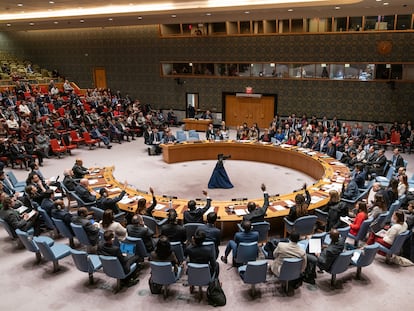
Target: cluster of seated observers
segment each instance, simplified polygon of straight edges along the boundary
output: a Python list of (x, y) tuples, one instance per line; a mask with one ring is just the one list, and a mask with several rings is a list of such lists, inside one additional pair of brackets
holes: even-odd
[[(119, 195), (110, 197), (106, 188), (99, 189), (99, 195), (89, 188), (88, 179), (84, 176), (89, 173), (81, 159), (76, 159), (73, 168), (64, 170), (64, 178), (61, 183), (47, 181), (36, 164), (33, 164), (27, 179), (27, 185), (24, 193), (20, 194), (13, 191), (3, 171), (0, 172), (0, 180), (1, 202), (0, 217), (6, 221), (12, 229), (20, 229), (26, 231), (33, 228), (35, 236), (42, 233), (43, 221), (37, 212), (29, 219), (27, 213), (20, 214), (15, 210), (22, 205), (35, 212), (40, 205), (50, 216), (62, 220), (71, 231), (70, 223), (82, 225), (97, 254), (116, 256), (127, 273), (132, 263), (140, 263), (143, 259), (134, 254), (126, 255), (121, 253), (119, 243), (128, 236), (142, 238), (151, 260), (171, 262), (176, 272), (180, 263), (172, 250), (169, 242), (181, 242), (189, 262), (209, 264), (212, 275), (219, 277), (218, 257), (224, 264), (228, 264), (228, 258), (231, 252), (234, 260), (239, 242), (257, 242), (259, 238), (258, 232), (251, 230), (254, 223), (264, 221), (269, 204), (269, 196), (263, 183), (260, 188), (263, 193), (264, 202), (262, 207), (253, 202), (247, 204), (248, 213), (244, 215), (241, 224), (243, 231), (235, 233), (234, 238), (227, 243), (224, 253), (219, 257), (219, 246), (221, 242), (221, 231), (216, 227), (217, 213), (209, 212), (204, 223), (204, 215), (210, 207), (212, 200), (206, 191), (202, 192), (206, 199), (205, 207), (198, 208), (195, 200), (189, 200), (182, 220), (178, 220), (176, 210), (170, 209), (165, 223), (161, 226), (159, 239), (154, 238), (154, 232), (144, 224), (143, 216), (151, 216), (157, 203), (153, 188), (148, 189), (152, 196), (152, 202), (147, 202), (145, 198), (138, 199), (136, 213), (126, 213), (120, 217), (114, 218), (121, 213), (118, 203), (126, 193), (124, 188)], [(303, 282), (315, 283), (316, 269), (329, 270), (333, 262), (345, 247), (345, 238), (340, 236), (337, 229), (347, 225), (340, 220), (340, 216), (353, 216), (354, 220), (350, 226), (352, 235), (357, 233), (363, 220), (369, 216), (376, 217), (390, 205), (398, 196), (396, 187), (391, 186), (384, 189), (378, 184), (374, 184), (366, 202), (359, 202), (354, 206), (349, 206), (340, 200), (356, 180), (347, 175), (344, 188), (341, 195), (336, 191), (331, 191), (329, 203), (322, 208), (329, 216), (325, 230), (329, 232), (332, 242), (323, 248), (321, 254), (308, 254), (297, 244), (301, 238), (296, 232), (291, 232), (288, 239), (274, 239), (267, 242), (265, 248), (271, 260), (271, 272), (278, 276), (284, 258), (294, 257), (303, 258), (302, 275), (300, 279), (291, 282), (287, 294), (293, 294), (292, 290), (299, 287)], [(387, 246), (391, 245), (398, 234), (413, 226), (414, 214), (414, 201), (409, 201), (405, 208), (395, 212), (383, 238), (370, 234), (368, 243), (377, 242)], [(104, 211), (102, 221), (93, 222), (93, 213), (85, 207), (79, 206), (75, 214), (66, 209), (63, 200), (55, 197), (62, 189), (75, 192), (85, 203), (92, 203)], [(287, 218), (291, 221), (307, 215), (311, 198), (305, 184), (300, 192), (295, 197), (295, 205), (291, 206)], [(187, 240), (186, 231), (182, 225), (188, 223), (203, 223), (195, 232), (191, 240)], [(121, 282), (125, 287), (138, 283), (137, 274), (132, 274)], [(206, 240), (214, 243), (214, 253), (210, 246), (203, 244)], [(100, 231), (103, 231), (103, 239), (100, 239)]]
[(28, 170), (29, 163), (37, 159), (40, 166), (44, 159), (54, 155), (50, 145), (50, 139), (57, 139), (60, 144), (70, 145), (72, 138), (70, 131), (75, 131), (77, 136), (82, 138), (84, 133), (88, 132), (93, 139), (98, 139), (110, 150), (112, 140), (120, 143), (133, 140), (138, 136), (142, 136), (147, 128), (156, 128), (162, 131), (171, 125), (177, 125), (177, 118), (172, 109), (166, 113), (161, 110), (153, 110), (149, 104), (141, 104), (139, 100), (132, 100), (128, 95), (124, 96), (119, 92), (113, 92), (109, 89), (101, 89), (87, 90), (86, 95), (80, 96), (71, 86), (67, 80), (60, 91), (52, 79), (47, 89), (26, 83), (23, 91), (18, 84), (14, 89), (10, 88), (0, 90), (0, 148), (0, 158), (3, 163), (13, 165), (20, 164)]

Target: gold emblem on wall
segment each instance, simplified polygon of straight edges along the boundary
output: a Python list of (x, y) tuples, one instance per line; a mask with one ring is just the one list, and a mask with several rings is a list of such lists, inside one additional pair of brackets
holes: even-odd
[(390, 41), (379, 41), (377, 45), (377, 50), (379, 54), (383, 55), (387, 55), (391, 53), (392, 47), (392, 42)]

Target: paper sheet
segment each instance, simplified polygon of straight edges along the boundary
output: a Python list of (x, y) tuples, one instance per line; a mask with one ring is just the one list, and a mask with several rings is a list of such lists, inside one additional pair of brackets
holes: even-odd
[(235, 209), (234, 211), (237, 216), (242, 216), (247, 214), (247, 211), (244, 209)]
[(311, 239), (313, 238), (309, 239), (309, 253), (318, 254), (316, 253), (320, 254), (321, 252), (321, 239)]

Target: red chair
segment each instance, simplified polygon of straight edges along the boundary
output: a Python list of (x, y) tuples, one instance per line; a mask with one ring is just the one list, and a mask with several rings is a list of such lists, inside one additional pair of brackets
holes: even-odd
[(77, 132), (75, 130), (71, 130), (73, 131), (70, 131), (70, 134), (71, 142), (78, 145), (84, 143), (85, 143), (85, 139), (78, 136)]
[(71, 154), (71, 150), (72, 150), (77, 148), (77, 145), (75, 144), (70, 143), (69, 145), (66, 144), (64, 139), (62, 137), (62, 140), (61, 138), (62, 146), (66, 147), (68, 153)]
[(401, 142), (400, 138), (401, 136), (399, 132), (395, 131), (394, 130), (391, 134), (391, 138), (390, 142), (391, 144), (394, 148), (400, 146), (401, 146)]
[(60, 117), (64, 117), (65, 115), (65, 109), (62, 107), (61, 107), (57, 110), (58, 112)]
[(57, 139), (51, 139), (50, 142), (51, 147), (53, 152), (54, 153), (58, 155), (58, 158), (60, 158), (60, 155), (65, 153), (67, 152), (67, 148), (65, 146), (61, 146), (58, 141)]
[(85, 144), (87, 144), (89, 147), (89, 149), (93, 149), (91, 148), (94, 147), (97, 143), (99, 147), (99, 142), (101, 142), (97, 139), (92, 139), (89, 133), (87, 132), (85, 132), (81, 135), (83, 135), (83, 140), (84, 138)]

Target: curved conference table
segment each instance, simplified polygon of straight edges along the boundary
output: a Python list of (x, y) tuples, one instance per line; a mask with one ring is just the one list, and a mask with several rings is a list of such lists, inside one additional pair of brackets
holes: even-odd
[[(344, 176), (349, 170), (345, 165), (324, 154), (301, 148), (289, 146), (276, 146), (262, 143), (226, 141), (220, 142), (197, 142), (174, 143), (161, 145), (163, 152), (163, 158), (166, 163), (172, 163), (197, 160), (216, 160), (218, 154), (231, 155), (232, 160), (244, 160), (268, 163), (283, 166), (300, 171), (314, 178), (316, 182), (308, 187), (312, 200), (308, 210), (312, 210), (326, 204), (329, 200), (328, 192), (333, 188), (341, 192)], [(212, 201), (212, 207), (210, 211), (214, 210), (218, 216), (218, 223), (221, 227), (223, 235), (231, 235), (237, 231), (237, 226), (246, 212), (247, 199), (241, 198), (237, 201), (232, 200), (226, 201)], [(265, 217), (271, 224), (272, 231), (283, 232), (283, 217), (289, 213), (289, 207), (293, 204), (295, 195), (304, 191), (299, 190), (291, 193), (270, 196), (270, 204)], [(112, 195), (118, 195), (124, 186), (113, 177), (114, 166), (102, 168), (92, 169), (91, 174), (86, 177), (90, 180), (90, 187), (95, 190), (106, 186)], [(183, 198), (173, 199), (157, 196), (158, 205), (153, 212), (153, 216), (159, 218), (166, 218), (168, 209), (172, 208), (176, 209), (179, 219), (182, 219), (183, 213), (187, 208), (187, 203), (190, 198)], [(137, 206), (137, 200), (141, 197), (145, 197), (149, 203), (152, 198), (148, 193), (127, 186), (128, 197), (118, 203), (121, 209), (128, 212), (135, 213)], [(259, 206), (263, 206), (263, 197), (248, 200), (256, 202)], [(204, 202), (199, 201), (197, 205), (204, 206)], [(276, 226), (279, 230), (273, 230)]]

